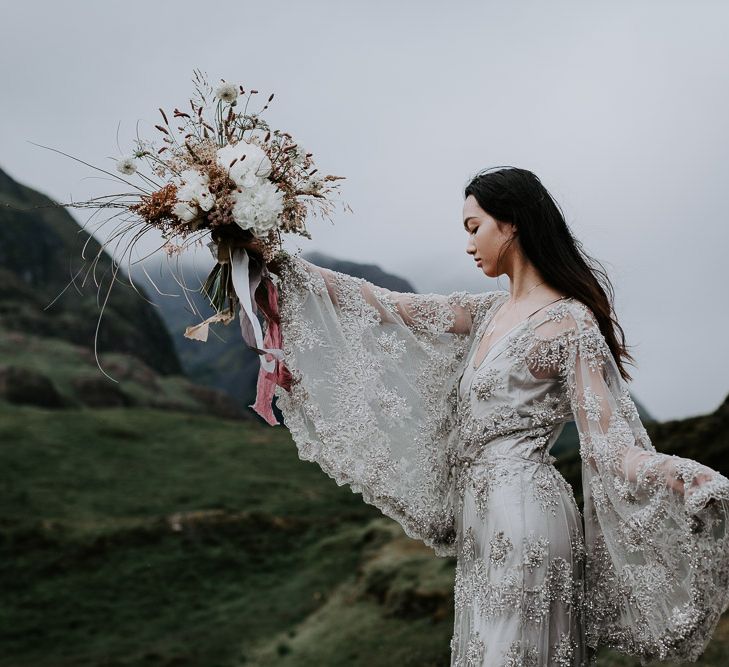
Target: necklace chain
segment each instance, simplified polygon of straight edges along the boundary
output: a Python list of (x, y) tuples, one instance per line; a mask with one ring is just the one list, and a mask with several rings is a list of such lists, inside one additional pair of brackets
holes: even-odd
[[(485, 331), (485, 336), (490, 336), (495, 329), (497, 323), (495, 323)], [(527, 296), (538, 286), (544, 283), (546, 281), (541, 281), (535, 285), (530, 288), (529, 289), (526, 294)], [(510, 305), (509, 310), (513, 310), (516, 301), (512, 301)]]

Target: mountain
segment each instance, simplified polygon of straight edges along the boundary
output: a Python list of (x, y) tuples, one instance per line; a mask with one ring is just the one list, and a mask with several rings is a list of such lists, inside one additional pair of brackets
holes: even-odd
[[(338, 486), (315, 464), (300, 461), (287, 429), (269, 427), (256, 420), (226, 419), (225, 394), (193, 383), (170, 368), (187, 365), (184, 345), (199, 357), (195, 373), (215, 383), (232, 366), (231, 388), (245, 379), (241, 358), (249, 359), (251, 377), (258, 371), (256, 355), (244, 349), (237, 323), (216, 329), (227, 338), (226, 356), (216, 351), (214, 333), (207, 344), (184, 339), (184, 327), (197, 321), (174, 297), (160, 297), (158, 310), (130, 291), (119, 293), (141, 304), (117, 302), (103, 326), (122, 336), (128, 328), (136, 347), (107, 338), (101, 348), (104, 368), (121, 381), (115, 386), (98, 371), (85, 318), (99, 313), (94, 297), (69, 290), (64, 308), (43, 309), (65, 280), (64, 269), (80, 230), (70, 215), (50, 222), (28, 211), (13, 221), (20, 203), (36, 195), (6, 177), (0, 180), (0, 468), (5, 471), (0, 498), (0, 618), (0, 667), (182, 665), (209, 667), (329, 665), (432, 666), (447, 664), (452, 627), (455, 559), (440, 559), (345, 486)], [(640, 411), (657, 450), (695, 459), (729, 475), (725, 436), (729, 430), (729, 396), (713, 414), (657, 424)], [(729, 618), (725, 615), (706, 652), (695, 666), (714, 667), (729, 664)], [(566, 441), (556, 464), (581, 497), (581, 462), (575, 441)], [(639, 662), (602, 650), (597, 667), (637, 667)], [(311, 253), (310, 261), (356, 275), (360, 267)], [(359, 275), (383, 285), (378, 268), (367, 264)], [(404, 280), (383, 286), (413, 292)], [(558, 443), (574, 434), (569, 423)], [(38, 245), (26, 256), (23, 243)], [(174, 301), (178, 309), (160, 317)], [(124, 316), (138, 317), (125, 327)], [(168, 345), (166, 361), (158, 354)], [(164, 323), (175, 321), (168, 335)]]
[[(57, 207), (48, 197), (14, 180), (0, 169), (0, 326), (5, 329), (65, 340), (73, 344), (93, 348), (99, 313), (111, 281), (112, 262), (108, 253), (102, 253), (95, 272), (98, 287), (92, 274), (84, 281), (83, 271), (70, 288), (66, 289), (73, 277), (98, 254), (102, 246), (76, 223), (66, 209)], [(134, 354), (160, 374), (180, 374), (182, 369), (169, 334), (156, 308), (134, 291), (122, 272), (114, 285), (105, 307), (98, 334), (98, 349), (100, 354), (115, 352)]]
[(335, 258), (322, 252), (314, 251), (301, 255), (306, 259), (319, 266), (365, 279), (374, 284), (394, 291), (405, 292), (416, 292), (409, 281), (385, 272), (378, 266), (374, 264), (364, 264)]
[[(111, 259), (99, 243), (78, 225), (68, 211), (32, 188), (22, 185), (0, 169), (0, 329), (43, 339), (63, 340), (72, 346), (93, 348), (100, 307), (110, 283)], [(150, 277), (137, 277), (134, 282), (141, 294), (134, 290), (123, 273), (113, 288), (106, 304), (98, 334), (98, 349), (102, 370), (111, 354), (129, 354), (157, 374), (177, 376), (184, 373), (192, 382), (227, 394), (243, 413), (258, 419), (248, 407), (255, 399), (259, 359), (244, 343), (237, 318), (226, 326), (213, 325), (207, 343), (184, 338), (184, 329), (213, 313), (199, 289), (213, 263), (212, 256), (202, 272), (180, 262), (178, 275), (165, 263), (146, 263)], [(409, 281), (384, 271), (376, 265), (344, 261), (318, 251), (302, 255), (317, 265), (359, 277), (394, 291), (415, 292)], [(83, 285), (83, 275), (67, 290), (68, 282), (82, 267), (88, 268), (89, 260), (82, 260), (81, 252), (90, 259), (102, 251), (95, 273), (99, 287), (90, 275)], [(576, 431), (569, 424), (555, 446), (555, 453), (576, 447)], [(64, 377), (59, 380), (66, 385), (85, 386), (82, 405), (93, 399), (94, 391), (87, 388), (88, 381)], [(69, 391), (64, 399), (49, 396), (44, 404), (79, 404)], [(26, 395), (46, 386), (40, 378), (31, 382), (26, 371)], [(125, 401), (111, 396), (107, 381), (97, 378), (98, 390), (111, 401)], [(174, 398), (164, 398), (164, 405), (180, 405), (177, 390)], [(20, 383), (23, 373), (10, 370), (5, 374)], [(650, 416), (639, 406), (640, 416), (650, 422)], [(66, 349), (60, 353), (70, 358), (77, 354)], [(232, 406), (216, 405), (228, 415)], [(100, 374), (90, 367), (82, 375)], [(140, 385), (129, 390), (139, 395)], [(281, 413), (274, 407), (277, 418), (282, 421)]]
[[(78, 225), (71, 215), (44, 195), (15, 181), (0, 169), (0, 399), (15, 405), (33, 405), (53, 408), (146, 406), (160, 409), (209, 414), (234, 419), (255, 418), (249, 410), (243, 410), (223, 392), (190, 381), (184, 374), (167, 328), (158, 311), (140, 287), (141, 294), (130, 287), (121, 271), (104, 308), (96, 353), (93, 346), (99, 314), (111, 279), (112, 260), (98, 242)], [(98, 287), (92, 274), (84, 281), (83, 273), (68, 289), (69, 280), (99, 254), (96, 272)]]

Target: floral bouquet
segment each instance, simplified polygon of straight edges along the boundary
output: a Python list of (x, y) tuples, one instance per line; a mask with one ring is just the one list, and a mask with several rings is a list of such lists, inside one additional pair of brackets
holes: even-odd
[[(274, 269), (279, 253), (283, 253), (280, 234), (288, 232), (311, 238), (304, 223), (309, 212), (318, 210), (328, 218), (332, 208), (329, 197), (338, 187), (341, 176), (318, 176), (311, 154), (287, 132), (272, 130), (260, 116), (274, 97), (272, 93), (259, 113), (247, 113), (248, 105), (256, 90), (250, 90), (241, 109), (244, 87), (223, 81), (214, 88), (208, 84), (206, 75), (196, 69), (193, 79), (196, 91), (188, 112), (175, 108), (172, 115), (180, 124), (172, 128), (167, 114), (160, 108), (163, 123), (155, 126), (161, 135), (162, 146), (137, 137), (135, 149), (117, 161), (116, 170), (124, 177), (96, 168), (135, 188), (132, 193), (114, 194), (61, 206), (100, 209), (122, 209), (123, 219), (97, 256), (110, 241), (131, 232), (133, 238), (124, 251), (129, 251), (146, 231), (158, 229), (166, 242), (161, 246), (169, 255), (178, 254), (191, 242), (199, 243), (206, 237), (212, 238), (207, 244), (217, 261), (201, 288), (216, 312), (201, 323), (186, 328), (185, 337), (206, 342), (210, 323), (230, 324), (238, 308), (242, 334), (246, 343), (259, 354), (260, 365), (256, 401), (251, 407), (271, 425), (278, 424), (270, 407), (276, 383), (289, 390), (291, 377), (283, 362), (279, 327), (278, 294), (268, 269)], [(267, 324), (264, 338), (256, 313), (260, 308)]]

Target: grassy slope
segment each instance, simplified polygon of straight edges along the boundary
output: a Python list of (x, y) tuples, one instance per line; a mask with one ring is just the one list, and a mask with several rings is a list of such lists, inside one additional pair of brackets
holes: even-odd
[[(82, 407), (91, 392), (107, 392), (111, 390), (121, 392), (131, 405), (138, 407), (152, 407), (206, 414), (211, 413), (230, 416), (232, 412), (224, 410), (229, 402), (231, 411), (237, 410), (231, 399), (217, 392), (199, 395), (195, 391), (198, 387), (183, 375), (161, 375), (135, 357), (123, 353), (108, 352), (101, 355), (98, 364), (94, 356), (93, 350), (58, 339), (42, 337), (18, 332), (9, 332), (0, 327), (0, 368), (6, 365), (28, 370), (47, 378), (63, 398), (64, 404), (69, 407)], [(75, 385), (78, 381), (92, 380), (94, 389), (86, 389), (81, 395)], [(238, 409), (237, 414), (254, 421), (251, 411)], [(112, 378), (104, 377), (100, 368)]]
[[(417, 547), (422, 556), (441, 568), (446, 561), (436, 560), (345, 487), (338, 487), (313, 464), (303, 463), (297, 457), (286, 430), (153, 410), (50, 411), (4, 406), (0, 410), (0, 464), (3, 474), (0, 622), (2, 665), (117, 665), (160, 664), (221, 665), (250, 664), (245, 657), (256, 645), (283, 652), (289, 632), (341, 592), (373, 548), (396, 537)], [(440, 649), (450, 635), (444, 620)], [(445, 592), (452, 584), (449, 571), (444, 578)]]
[[(48, 411), (0, 404), (1, 528), (0, 666), (254, 665), (447, 665), (452, 624), (453, 559), (438, 559), (420, 543), (405, 537), (398, 526), (322, 473), (316, 465), (299, 461), (286, 429), (149, 409)], [(729, 624), (722, 625), (700, 665), (725, 665), (729, 660)], [(600, 667), (638, 664), (604, 653)]]

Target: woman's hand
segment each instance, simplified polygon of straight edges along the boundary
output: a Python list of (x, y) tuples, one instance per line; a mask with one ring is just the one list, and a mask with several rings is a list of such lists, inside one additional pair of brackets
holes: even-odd
[(278, 275), (280, 271), (283, 257), (278, 251), (271, 256), (272, 248), (266, 248), (261, 240), (251, 235), (247, 235), (247, 237), (237, 236), (233, 237), (227, 236), (216, 241), (217, 245), (217, 257), (219, 262), (223, 263), (228, 262), (232, 250), (239, 249), (244, 249), (249, 255), (252, 261), (260, 265), (264, 264), (269, 271)]
[(263, 248), (260, 240), (254, 237), (246, 239), (238, 237), (235, 238), (225, 237), (216, 241), (217, 247), (217, 258), (220, 263), (228, 262), (233, 250), (244, 249), (250, 256), (262, 261), (263, 253)]
[(679, 479), (675, 474), (667, 474), (667, 485), (672, 490), (683, 496), (686, 492), (689, 494), (699, 488), (702, 484), (707, 483), (713, 480), (714, 476), (711, 471), (698, 472), (693, 478), (691, 484), (686, 488), (683, 479)]

